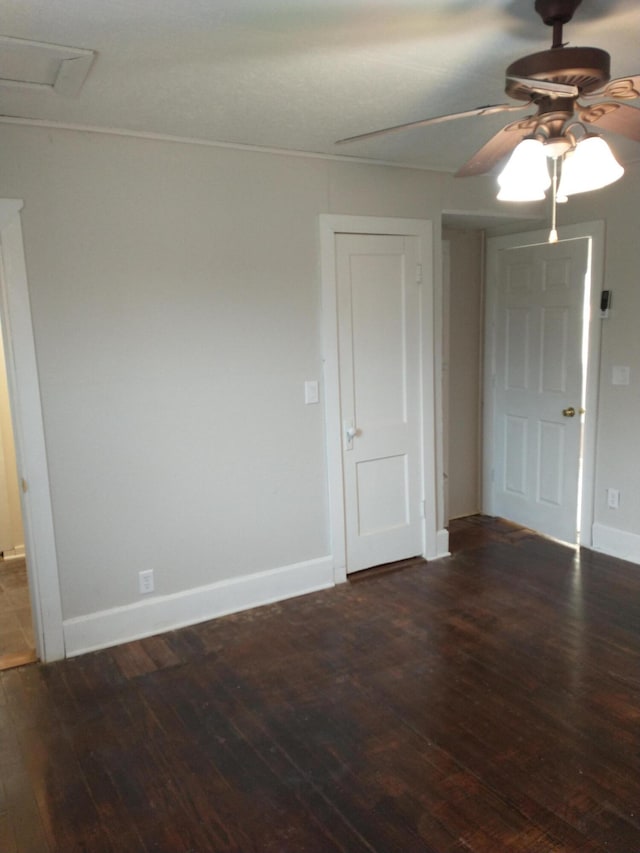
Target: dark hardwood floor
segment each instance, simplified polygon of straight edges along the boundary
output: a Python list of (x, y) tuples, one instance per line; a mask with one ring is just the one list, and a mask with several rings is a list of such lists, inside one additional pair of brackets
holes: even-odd
[(49, 666), (33, 665), (0, 673), (0, 849), (1, 853), (165, 851), (169, 853), (304, 853), (398, 853), (460, 851), (605, 851), (640, 852), (640, 567), (586, 551), (578, 552), (496, 519), (475, 517), (451, 524), (452, 557), (426, 564), (419, 560), (358, 576), (355, 583)]
[(28, 585), (27, 570), (25, 558), (10, 561), (0, 560), (0, 670), (33, 662), (37, 659), (33, 629)]

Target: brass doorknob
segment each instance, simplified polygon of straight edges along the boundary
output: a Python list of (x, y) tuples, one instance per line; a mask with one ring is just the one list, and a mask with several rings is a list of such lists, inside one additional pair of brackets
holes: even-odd
[(569, 407), (562, 410), (562, 412), (563, 416), (568, 417), (574, 417), (576, 413), (576, 411), (574, 407)]

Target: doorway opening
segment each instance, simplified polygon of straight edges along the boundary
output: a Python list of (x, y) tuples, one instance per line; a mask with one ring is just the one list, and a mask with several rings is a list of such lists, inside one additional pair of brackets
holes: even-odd
[(20, 490), (12, 422), (12, 417), (4, 352), (4, 336), (0, 325), (0, 671), (33, 662), (37, 659), (26, 561), (24, 529), (20, 500)]
[(442, 357), (441, 368), (443, 435), (443, 486), (444, 520), (447, 527), (457, 519), (473, 516), (487, 510), (483, 500), (483, 455), (484, 368), (485, 346), (484, 316), (485, 312), (487, 244), (488, 234), (503, 229), (529, 231), (539, 227), (539, 221), (512, 210), (502, 212), (484, 211), (444, 210), (442, 218)]
[(35, 638), (31, 611), (26, 562), (25, 557), (17, 557), (8, 559), (3, 557), (0, 561), (0, 671), (35, 662), (38, 658), (35, 649)]
[(61, 601), (43, 417), (22, 232), (20, 212), (24, 203), (15, 199), (0, 199), (0, 322), (5, 344), (6, 374), (10, 400), (17, 464), (20, 480), (20, 502), (27, 562), (26, 566), (36, 654), (40, 660), (47, 662), (64, 658), (65, 651)]

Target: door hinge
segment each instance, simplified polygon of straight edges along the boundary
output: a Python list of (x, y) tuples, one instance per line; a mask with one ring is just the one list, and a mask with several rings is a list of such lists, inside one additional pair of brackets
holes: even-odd
[(422, 264), (420, 264), (422, 263), (416, 264), (416, 283), (421, 284), (423, 280), (423, 275)]
[(426, 518), (426, 504), (425, 500), (421, 500), (420, 503), (420, 514), (422, 518)]
[(24, 494), (28, 491), (28, 485), (25, 479), (21, 477), (21, 487)]

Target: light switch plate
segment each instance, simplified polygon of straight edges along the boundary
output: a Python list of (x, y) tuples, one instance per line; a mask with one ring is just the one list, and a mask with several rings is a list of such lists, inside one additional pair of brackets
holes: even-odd
[(612, 385), (629, 385), (630, 381), (630, 366), (621, 366), (613, 366), (612, 371)]
[(314, 404), (319, 402), (319, 385), (317, 380), (307, 380), (304, 384), (304, 396), (305, 404)]

